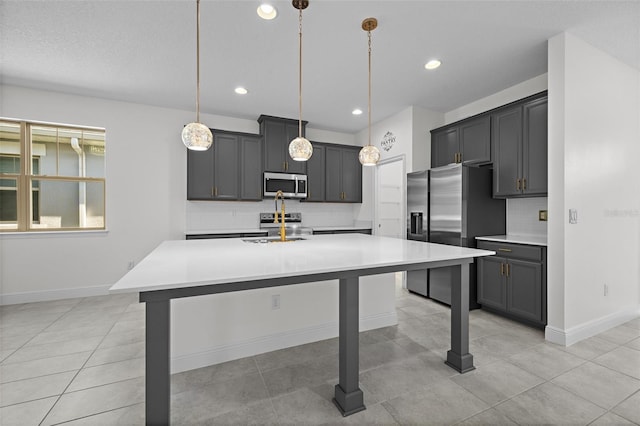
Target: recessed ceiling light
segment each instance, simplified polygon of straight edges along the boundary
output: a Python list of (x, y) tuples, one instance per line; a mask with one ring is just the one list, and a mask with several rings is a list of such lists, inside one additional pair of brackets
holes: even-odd
[(364, 112), (360, 109), (357, 108), (352, 111), (353, 116), (354, 115), (360, 115)]
[(437, 60), (438, 59), (434, 59), (429, 61), (425, 64), (425, 68), (428, 70), (433, 70), (437, 68), (441, 65), (441, 61)]
[(266, 3), (262, 3), (257, 9), (257, 13), (261, 18), (266, 20), (270, 20), (274, 19), (277, 15), (277, 11), (274, 6), (271, 5)]
[(242, 87), (238, 87), (233, 91), (238, 94), (243, 95), (248, 93), (248, 90), (246, 88)]

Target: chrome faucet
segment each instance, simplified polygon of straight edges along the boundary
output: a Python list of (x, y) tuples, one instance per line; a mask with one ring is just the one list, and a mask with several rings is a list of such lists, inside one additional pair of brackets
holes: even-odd
[(281, 210), (280, 229), (279, 233), (280, 237), (280, 241), (284, 242), (288, 240), (286, 239), (285, 216), (285, 210), (284, 195), (281, 189), (276, 192), (274, 202), (275, 200), (275, 212), (274, 223), (278, 223), (278, 215), (277, 200), (279, 196), (281, 199)]

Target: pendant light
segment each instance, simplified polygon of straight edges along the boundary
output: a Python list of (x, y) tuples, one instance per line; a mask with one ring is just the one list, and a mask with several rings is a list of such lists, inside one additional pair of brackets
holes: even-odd
[(375, 146), (371, 145), (371, 31), (377, 27), (377, 20), (374, 18), (366, 18), (362, 23), (362, 29), (368, 32), (368, 76), (369, 74), (368, 83), (368, 144), (361, 149), (359, 153), (359, 161), (364, 166), (375, 166), (380, 159), (380, 150)]
[(196, 27), (197, 31), (196, 44), (196, 121), (188, 124), (182, 129), (182, 140), (184, 144), (189, 150), (202, 151), (209, 149), (213, 142), (213, 137), (209, 128), (199, 122), (200, 116), (199, 106), (200, 100), (200, 0), (196, 0), (197, 6), (197, 20)]
[(309, 140), (308, 140), (302, 136), (302, 10), (307, 8), (309, 4), (309, 0), (292, 0), (292, 4), (294, 8), (298, 9), (299, 13), (299, 96), (299, 135), (289, 143), (289, 154), (292, 159), (296, 161), (307, 161), (312, 155), (313, 151), (313, 147)]

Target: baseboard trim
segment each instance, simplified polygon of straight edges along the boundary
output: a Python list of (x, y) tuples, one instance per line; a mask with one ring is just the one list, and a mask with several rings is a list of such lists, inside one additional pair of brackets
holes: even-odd
[(0, 294), (0, 306), (38, 302), (49, 301), (64, 299), (86, 297), (106, 295), (109, 294), (108, 290), (111, 286), (107, 285), (108, 286), (100, 286), (76, 288), (61, 289), (41, 291), (37, 291), (18, 293)]
[[(263, 353), (331, 338), (338, 336), (338, 320), (326, 323), (250, 339), (231, 344), (218, 346), (196, 353), (172, 357), (171, 362), (171, 372), (176, 373), (216, 364)], [(398, 324), (395, 310), (391, 312), (381, 313), (360, 318), (360, 331), (364, 331)]]
[(638, 307), (616, 312), (587, 322), (565, 330), (547, 325), (545, 329), (545, 339), (549, 342), (565, 346), (570, 346), (580, 341), (596, 335), (622, 324), (640, 315), (640, 305)]

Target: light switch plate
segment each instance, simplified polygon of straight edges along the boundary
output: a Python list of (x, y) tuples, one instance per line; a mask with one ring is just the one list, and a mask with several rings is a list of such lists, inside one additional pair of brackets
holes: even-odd
[(548, 219), (548, 214), (547, 210), (539, 210), (539, 221), (547, 221)]
[(572, 224), (577, 224), (578, 220), (577, 213), (577, 209), (569, 209), (569, 223)]

